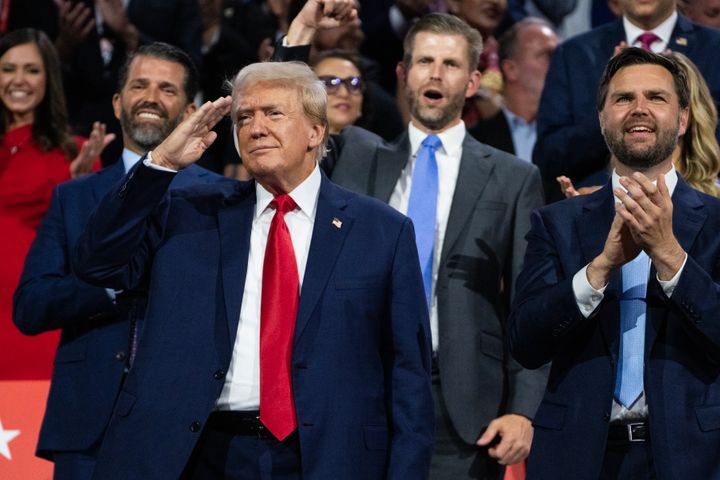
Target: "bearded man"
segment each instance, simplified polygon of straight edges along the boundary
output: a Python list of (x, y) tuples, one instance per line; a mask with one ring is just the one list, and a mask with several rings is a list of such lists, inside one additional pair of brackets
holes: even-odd
[[(176, 47), (161, 42), (140, 46), (126, 61), (121, 70), (118, 91), (112, 100), (115, 114), (121, 122), (124, 148), (121, 160), (93, 175), (59, 185), (54, 191), (50, 207), (26, 258), (24, 271), (14, 299), (14, 322), (23, 333), (33, 335), (59, 328), (63, 333), (56, 354), (51, 387), (36, 454), (55, 463), (54, 479), (91, 479), (95, 465), (95, 459), (123, 379), (132, 362), (139, 337), (145, 305), (145, 296), (131, 291), (117, 292), (89, 285), (76, 277), (72, 265), (75, 245), (95, 205), (135, 164), (145, 152), (159, 145), (181, 120), (196, 110), (193, 99), (197, 90), (197, 72), (189, 56)], [(220, 181), (221, 177), (194, 165), (174, 178), (173, 187)]]
[(689, 81), (674, 59), (637, 48), (628, 48), (609, 61), (602, 78), (597, 99), (600, 126), (615, 166), (611, 181), (602, 190), (548, 206), (533, 213), (526, 257), (510, 319), (510, 342), (513, 355), (524, 367), (535, 368), (553, 362), (545, 396), (534, 418), (535, 436), (528, 463), (528, 478), (579, 479), (631, 479), (720, 478), (720, 322), (717, 314), (720, 303), (718, 256), (720, 252), (720, 201), (690, 188), (673, 167), (672, 154), (680, 136), (685, 133), (689, 112)]

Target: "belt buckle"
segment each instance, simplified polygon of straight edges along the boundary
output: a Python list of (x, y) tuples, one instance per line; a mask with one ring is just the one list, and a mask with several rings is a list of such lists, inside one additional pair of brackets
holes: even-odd
[(644, 427), (644, 425), (641, 421), (640, 423), (631, 423), (627, 424), (628, 436), (629, 441), (632, 442), (644, 442), (646, 438), (635, 438), (634, 431), (634, 427)]
[(255, 432), (254, 432), (257, 439), (262, 439), (267, 438), (268, 433), (266, 428), (260, 419), (259, 415), (255, 417), (256, 423), (254, 427)]

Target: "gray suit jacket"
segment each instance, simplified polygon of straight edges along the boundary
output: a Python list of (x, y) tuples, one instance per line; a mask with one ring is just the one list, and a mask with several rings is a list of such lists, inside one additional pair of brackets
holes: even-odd
[[(466, 134), (458, 178), (447, 226), (436, 286), (439, 322), (439, 364), (443, 397), (455, 428), (465, 442), (472, 444), (492, 419), (507, 413), (517, 413), (532, 419), (544, 393), (548, 369), (531, 371), (523, 369), (510, 357), (505, 337), (507, 317), (515, 280), (522, 266), (526, 243), (524, 236), (529, 231), (531, 211), (542, 205), (543, 196), (539, 172), (535, 166), (481, 143)], [(408, 159), (410, 147), (407, 131), (393, 143), (384, 143), (375, 135), (355, 127), (347, 127), (326, 163), (333, 181), (352, 190), (370, 195), (387, 202)]]

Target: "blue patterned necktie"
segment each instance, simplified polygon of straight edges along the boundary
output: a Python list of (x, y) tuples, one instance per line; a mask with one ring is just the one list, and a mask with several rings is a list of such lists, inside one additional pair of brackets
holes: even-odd
[(629, 409), (643, 391), (644, 347), (646, 316), (646, 294), (650, 263), (647, 255), (642, 250), (636, 258), (622, 267), (622, 292), (620, 300), (620, 321), (621, 337), (619, 361), (614, 395), (618, 402)]
[(415, 229), (416, 241), (423, 278), (427, 303), (430, 307), (432, 279), (433, 251), (434, 250), (438, 187), (438, 168), (435, 153), (438, 148), (443, 144), (437, 135), (431, 134), (424, 139), (421, 147), (416, 157), (412, 180), (412, 186), (408, 206), (408, 216), (412, 219)]

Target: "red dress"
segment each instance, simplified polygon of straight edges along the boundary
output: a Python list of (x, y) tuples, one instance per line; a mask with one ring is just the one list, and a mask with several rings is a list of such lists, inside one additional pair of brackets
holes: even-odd
[[(60, 147), (48, 152), (42, 152), (31, 139), (32, 125), (26, 125), (7, 132), (0, 144), (0, 380), (11, 380), (50, 379), (52, 370), (53, 358), (59, 336), (59, 331), (44, 333), (33, 337), (23, 336), (12, 323), (12, 298), (21, 274), (25, 257), (44, 214), (48, 209), (53, 187), (70, 178), (69, 163)], [(79, 146), (82, 140), (76, 137)]]

